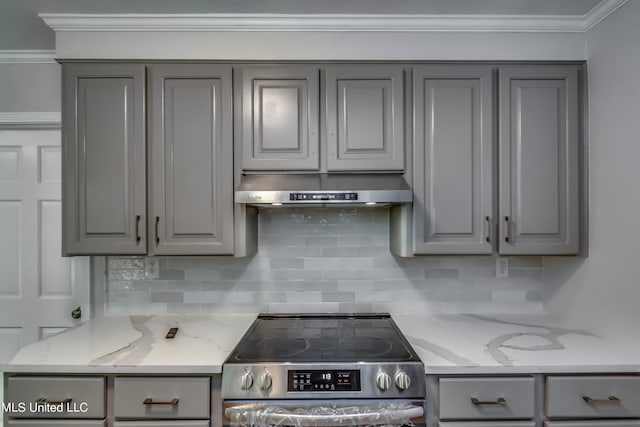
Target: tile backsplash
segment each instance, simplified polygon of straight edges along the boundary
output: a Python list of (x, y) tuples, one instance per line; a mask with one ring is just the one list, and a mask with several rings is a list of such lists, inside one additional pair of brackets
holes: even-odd
[(342, 312), (441, 313), (448, 312), (535, 313), (542, 312), (543, 264), (541, 257), (511, 257), (509, 278), (497, 278), (495, 272), (496, 256), (423, 256), (411, 258), (394, 257), (388, 250), (389, 230), (388, 210), (384, 208), (281, 208), (261, 210), (259, 217), (259, 249), (257, 255), (246, 258), (222, 257), (159, 257), (159, 278), (151, 279), (145, 274), (145, 257), (108, 257), (107, 313), (115, 313), (294, 312)]

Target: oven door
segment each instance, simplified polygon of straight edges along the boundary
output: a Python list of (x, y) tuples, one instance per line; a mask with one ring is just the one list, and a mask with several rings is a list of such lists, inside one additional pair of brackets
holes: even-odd
[(231, 427), (259, 427), (282, 426), (307, 427), (362, 426), (425, 426), (424, 407), (424, 401), (386, 400), (280, 400), (269, 401), (224, 401), (224, 425)]

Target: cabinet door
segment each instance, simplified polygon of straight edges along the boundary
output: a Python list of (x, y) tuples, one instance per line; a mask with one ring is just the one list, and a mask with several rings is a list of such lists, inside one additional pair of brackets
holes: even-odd
[(244, 170), (319, 170), (319, 137), (318, 133), (319, 119), (319, 68), (312, 66), (292, 66), (247, 67), (238, 69), (241, 88), (242, 111), (241, 128), (242, 154), (242, 165)]
[(150, 252), (159, 255), (233, 254), (233, 203), (231, 67), (222, 65), (191, 64), (187, 65), (154, 65), (149, 68), (151, 85), (150, 100), (150, 192), (151, 220), (149, 226), (149, 234), (152, 238)]
[(578, 82), (577, 69), (573, 67), (529, 67), (504, 67), (500, 69), (500, 143), (499, 147), (500, 175), (500, 238), (499, 253), (504, 254), (577, 254), (579, 244), (578, 127)]
[(326, 74), (327, 166), (327, 170), (388, 170), (403, 171), (405, 158), (404, 147), (404, 72), (402, 66), (368, 65), (357, 65), (341, 66), (327, 66)]
[(414, 229), (414, 253), (419, 254), (449, 253), (454, 254), (483, 254), (492, 252), (492, 217), (493, 185), (492, 72), (489, 67), (449, 66), (434, 66), (420, 66), (414, 69), (414, 198), (413, 207)]
[(145, 66), (135, 64), (64, 64), (63, 70), (63, 252), (68, 255), (89, 254), (146, 254), (145, 135), (144, 104), (145, 98)]

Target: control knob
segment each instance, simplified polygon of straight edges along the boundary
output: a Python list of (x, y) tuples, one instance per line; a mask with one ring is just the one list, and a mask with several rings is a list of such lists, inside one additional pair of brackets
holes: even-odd
[(241, 389), (243, 390), (247, 390), (251, 388), (253, 384), (253, 377), (251, 373), (250, 372), (247, 372), (243, 373), (239, 380), (239, 384)]
[(383, 371), (379, 371), (376, 377), (376, 383), (378, 388), (383, 391), (389, 389), (389, 388), (391, 384), (391, 378), (389, 374)]
[(409, 388), (410, 384), (410, 379), (409, 375), (402, 371), (399, 371), (395, 376), (395, 383), (397, 387), (401, 390), (405, 390)]
[(267, 390), (271, 388), (272, 384), (272, 378), (268, 371), (263, 372), (258, 379), (258, 386), (260, 390)]

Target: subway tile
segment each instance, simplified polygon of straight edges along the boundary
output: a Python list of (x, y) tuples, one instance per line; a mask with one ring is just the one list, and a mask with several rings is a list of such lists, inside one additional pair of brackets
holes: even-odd
[(150, 303), (184, 303), (183, 296), (184, 294), (179, 292), (151, 292), (151, 298)]
[(454, 279), (458, 279), (459, 275), (459, 271), (457, 269), (441, 268), (428, 268), (424, 270), (424, 278), (435, 278)]
[(305, 268), (305, 263), (303, 258), (270, 258), (270, 269), (300, 269)]
[(322, 302), (337, 302), (341, 303), (354, 302), (356, 301), (356, 296), (355, 292), (322, 292), (321, 295)]
[(184, 280), (185, 278), (185, 271), (183, 270), (167, 269), (163, 270), (161, 269), (159, 273), (159, 280)]
[(329, 246), (333, 247), (338, 245), (338, 238), (335, 236), (309, 236), (305, 238), (305, 246), (318, 246), (325, 247)]

